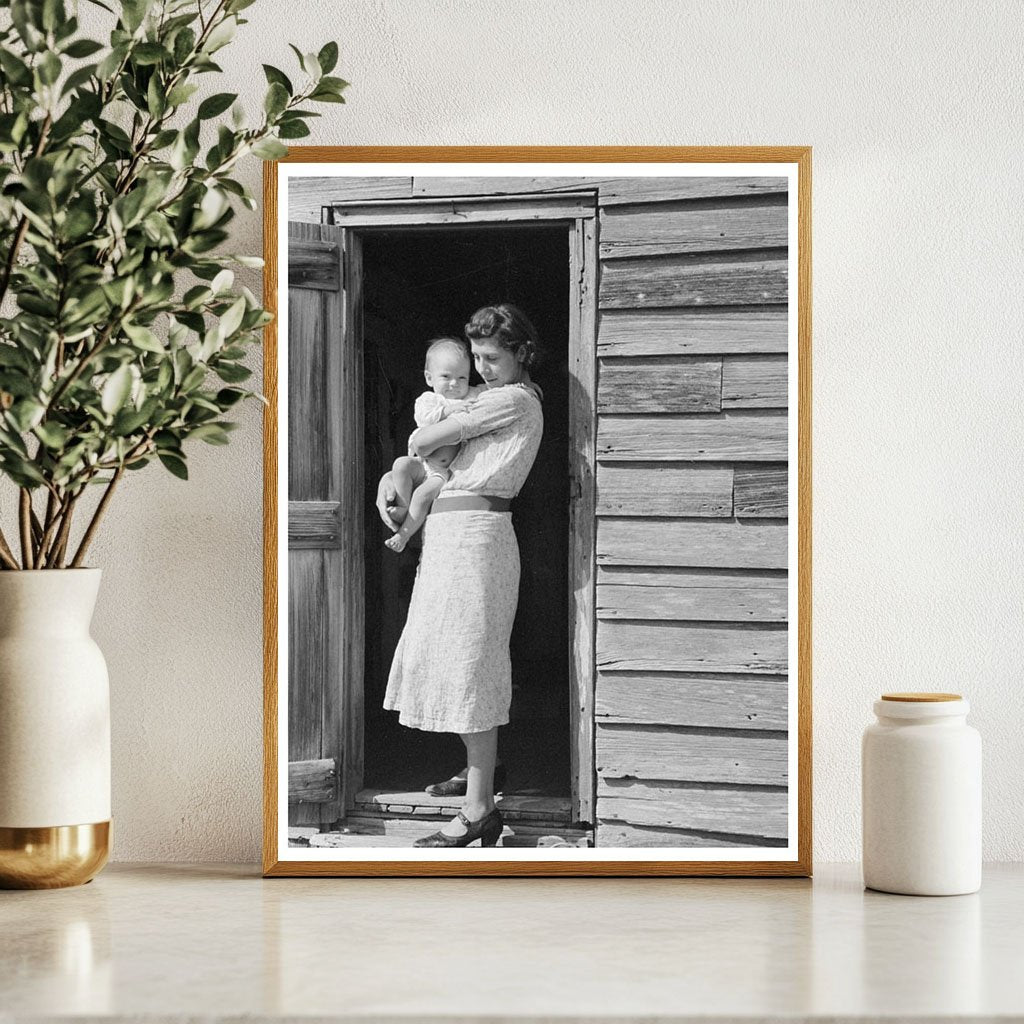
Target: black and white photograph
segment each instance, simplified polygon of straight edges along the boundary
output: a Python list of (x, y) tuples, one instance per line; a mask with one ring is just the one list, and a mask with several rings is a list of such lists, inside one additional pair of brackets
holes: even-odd
[(469, 865), (522, 874), (550, 864), (564, 873), (635, 873), (710, 868), (713, 873), (805, 873), (810, 827), (799, 818), (809, 707), (801, 707), (804, 586), (798, 490), (800, 348), (810, 340), (798, 299), (799, 204), (803, 149), (773, 160), (690, 156), (675, 162), (361, 163), (295, 148), (274, 172), (277, 251), (276, 408), (276, 520), (275, 788), (270, 816), (278, 868), (313, 863), (315, 873), (423, 872)]

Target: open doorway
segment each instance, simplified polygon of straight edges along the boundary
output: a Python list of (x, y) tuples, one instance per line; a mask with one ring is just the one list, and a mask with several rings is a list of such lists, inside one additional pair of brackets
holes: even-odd
[(372, 511), (377, 479), (405, 449), (412, 429), (414, 399), (424, 390), (423, 365), (426, 342), (439, 335), (460, 335), (473, 310), (505, 300), (521, 307), (536, 325), (546, 357), (533, 375), (544, 391), (544, 436), (534, 467), (512, 510), (522, 565), (518, 610), (512, 637), (513, 697), (509, 724), (499, 731), (499, 757), (508, 768), (505, 796), (564, 797), (570, 795), (569, 534), (569, 381), (570, 289), (567, 226), (516, 225), (381, 229), (361, 231), (366, 509), (365, 558), (364, 788), (411, 793), (450, 776), (464, 764), (464, 749), (458, 737), (407, 729), (381, 707), (391, 658), (404, 624), (420, 551), (417, 541), (399, 556), (384, 547), (385, 531)]

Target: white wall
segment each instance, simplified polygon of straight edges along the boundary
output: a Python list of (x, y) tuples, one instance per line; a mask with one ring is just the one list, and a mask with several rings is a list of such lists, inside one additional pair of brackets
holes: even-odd
[[(875, 695), (886, 689), (953, 689), (969, 696), (986, 746), (986, 857), (1024, 860), (1024, 666), (1022, 556), (1022, 308), (1021, 98), (1022, 11), (1018, 1), (866, 3), (609, 0), (302, 3), (260, 0), (222, 61), (225, 73), (210, 91), (236, 90), (255, 108), (263, 93), (262, 61), (291, 68), (290, 40), (306, 51), (335, 38), (343, 51), (338, 73), (353, 82), (348, 106), (325, 108), (309, 144), (808, 144), (814, 147), (814, 530), (815, 852), (819, 861), (859, 857), (859, 737)], [(106, 570), (94, 633), (108, 657), (113, 688), (115, 857), (121, 860), (257, 860), (261, 826), (261, 438), (255, 404), (231, 447), (197, 450), (187, 485), (154, 468), (127, 483), (91, 560)], [(261, 223), (254, 214), (237, 220), (236, 251), (259, 252)], [(253, 162), (245, 173), (255, 187), (261, 169)]]

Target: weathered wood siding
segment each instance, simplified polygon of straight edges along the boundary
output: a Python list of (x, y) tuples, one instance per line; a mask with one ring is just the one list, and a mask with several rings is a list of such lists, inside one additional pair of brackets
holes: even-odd
[(289, 219), (320, 221), (322, 203), (377, 199), (594, 191), (599, 207), (598, 367), (596, 468), (596, 841), (599, 846), (713, 847), (783, 845), (788, 835), (787, 566), (788, 229), (786, 183), (775, 177), (708, 177), (691, 178), (478, 178), (306, 179), (291, 184)]
[(779, 846), (787, 837), (787, 426), (787, 195), (777, 179), (699, 179), (679, 185), (660, 179), (638, 179), (599, 190), (601, 274), (598, 344), (596, 716), (597, 846)]

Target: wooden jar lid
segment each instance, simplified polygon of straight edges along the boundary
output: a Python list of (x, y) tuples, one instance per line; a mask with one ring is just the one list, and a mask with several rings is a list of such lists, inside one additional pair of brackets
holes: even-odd
[(889, 693), (881, 695), (881, 700), (886, 701), (919, 703), (930, 702), (938, 702), (959, 701), (963, 699), (961, 695), (952, 693), (926, 692), (918, 693)]

